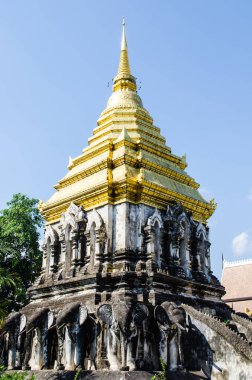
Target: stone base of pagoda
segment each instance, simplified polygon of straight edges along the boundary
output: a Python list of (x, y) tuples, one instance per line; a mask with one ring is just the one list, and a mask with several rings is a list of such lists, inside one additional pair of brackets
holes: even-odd
[[(36, 370), (32, 371), (27, 371), (28, 377), (34, 373), (36, 380), (98, 380), (151, 380), (155, 374), (161, 375), (161, 372), (134, 371), (111, 371), (107, 370), (89, 371), (85, 371), (77, 372), (79, 371), (51, 370)], [(208, 378), (202, 373), (195, 373), (183, 372), (180, 371), (176, 372), (167, 372), (167, 379), (172, 380), (198, 380)], [(8, 373), (12, 373), (15, 371), (8, 371)]]

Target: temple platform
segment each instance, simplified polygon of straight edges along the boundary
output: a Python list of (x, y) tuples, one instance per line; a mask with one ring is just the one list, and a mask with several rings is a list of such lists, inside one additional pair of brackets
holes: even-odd
[[(82, 371), (78, 373), (78, 371), (69, 371), (61, 370), (63, 371), (53, 370), (35, 370), (27, 372), (29, 377), (34, 373), (36, 380), (101, 380), (151, 380), (155, 374), (162, 374), (159, 372), (135, 371), (110, 371), (106, 370), (94, 371)], [(178, 371), (180, 372), (167, 372), (167, 380), (202, 380), (208, 378), (201, 372), (193, 373)], [(8, 373), (13, 373), (13, 370)]]

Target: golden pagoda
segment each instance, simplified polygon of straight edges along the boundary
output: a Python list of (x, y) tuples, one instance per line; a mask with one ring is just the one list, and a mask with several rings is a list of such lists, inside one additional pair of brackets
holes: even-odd
[[(192, 379), (191, 372), (204, 373), (207, 379), (216, 378), (223, 374), (228, 379), (250, 378), (252, 358), (251, 345), (251, 323), (233, 312), (221, 299), (225, 291), (211, 271), (209, 229), (206, 222), (215, 209), (214, 201), (206, 202), (198, 192), (199, 185), (185, 171), (186, 163), (184, 157), (178, 157), (171, 152), (138, 95), (135, 77), (131, 75), (125, 31), (124, 21), (118, 74), (114, 79), (113, 92), (83, 153), (70, 161), (67, 175), (55, 186), (56, 192), (46, 203), (40, 202), (40, 208), (46, 221), (41, 274), (28, 290), (30, 302), (18, 312), (10, 314), (0, 335), (0, 349), (4, 363), (9, 370), (18, 368), (35, 370), (37, 380), (73, 377), (76, 370), (89, 370), (83, 373), (78, 371), (74, 376), (89, 379), (153, 379), (153, 371), (159, 371), (166, 366), (170, 379)], [(164, 364), (160, 365), (160, 357)]]
[(163, 210), (170, 204), (181, 203), (187, 211), (192, 212), (194, 219), (205, 223), (214, 211), (216, 206), (213, 201), (209, 203), (205, 201), (198, 191), (199, 184), (185, 172), (186, 164), (185, 158), (174, 155), (166, 144), (165, 139), (160, 133), (160, 129), (153, 124), (153, 120), (149, 113), (144, 107), (141, 99), (137, 92), (136, 79), (131, 73), (129, 62), (125, 28), (125, 24), (123, 21), (123, 27), (120, 58), (118, 73), (114, 79), (113, 92), (108, 101), (105, 109), (98, 120), (97, 126), (93, 131), (93, 135), (88, 141), (88, 147), (84, 149), (81, 155), (71, 160), (68, 167), (68, 172), (64, 178), (59, 181), (55, 187), (56, 191), (52, 197), (45, 203), (41, 203), (41, 211), (47, 223), (54, 223), (60, 219), (61, 215), (69, 206), (71, 202), (83, 206), (86, 211), (107, 204), (114, 205), (125, 202), (148, 205)]

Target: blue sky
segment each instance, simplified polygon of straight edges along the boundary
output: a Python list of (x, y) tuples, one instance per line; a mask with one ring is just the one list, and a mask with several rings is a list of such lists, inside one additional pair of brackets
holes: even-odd
[(111, 87), (106, 87), (117, 71), (119, 56), (122, 16), (126, 17), (127, 36), (132, 73), (143, 83), (139, 94), (174, 153), (180, 155), (186, 153), (188, 164), (187, 172), (201, 184), (201, 192), (208, 201), (214, 197), (219, 206), (210, 221), (212, 248), (212, 264), (215, 275), (221, 275), (221, 253), (228, 261), (252, 257), (252, 155), (251, 151), (252, 135), (252, 48), (251, 1), (214, 0), (112, 1), (16, 0), (8, 1), (0, 0), (0, 157), (1, 167), (0, 208), (4, 208), (14, 192), (21, 192), (46, 201), (52, 193), (54, 184), (65, 174), (69, 156), (75, 157), (81, 153), (111, 92)]

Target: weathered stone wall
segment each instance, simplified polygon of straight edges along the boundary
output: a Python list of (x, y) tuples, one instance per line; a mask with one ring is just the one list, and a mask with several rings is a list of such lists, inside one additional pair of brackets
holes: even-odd
[(251, 344), (240, 336), (231, 330), (222, 322), (212, 317), (202, 313), (190, 307), (183, 305), (188, 314), (189, 323), (192, 329), (199, 330), (202, 335), (203, 335), (213, 354), (213, 364), (211, 374), (211, 379), (220, 380), (238, 380), (236, 379), (248, 380), (252, 380), (252, 353)]
[[(152, 207), (125, 202), (117, 205), (107, 205), (86, 212), (83, 208), (72, 203), (56, 224), (46, 226), (43, 265), (40, 276), (29, 290), (31, 302), (21, 310), (18, 319), (24, 316), (26, 320), (20, 336), (21, 324), (12, 321), (6, 330), (4, 356), (9, 368), (53, 369), (57, 365), (58, 369), (73, 370), (77, 368), (88, 369), (133, 370), (160, 370), (159, 358), (162, 357), (170, 370), (180, 370), (184, 365), (188, 369), (204, 369), (206, 374), (212, 369), (211, 354), (206, 346), (203, 353), (208, 360), (206, 364), (201, 358), (202, 354), (198, 349), (190, 345), (190, 334), (195, 332), (185, 325), (184, 312), (179, 305), (184, 302), (194, 305), (202, 304), (211, 309), (220, 304), (225, 308), (220, 298), (224, 291), (211, 272), (209, 256), (210, 246), (208, 228), (199, 222), (195, 222), (182, 205), (169, 205), (166, 210), (161, 211)], [(188, 364), (183, 356), (183, 349), (188, 358)]]
[[(131, 203), (127, 202), (113, 206), (113, 252), (120, 250), (124, 250), (141, 251), (143, 244), (143, 229), (149, 216), (153, 215), (155, 208), (149, 206), (143, 205), (135, 205)], [(101, 214), (103, 216), (102, 210), (103, 209), (99, 209)]]

